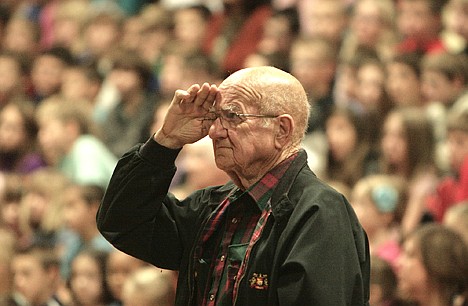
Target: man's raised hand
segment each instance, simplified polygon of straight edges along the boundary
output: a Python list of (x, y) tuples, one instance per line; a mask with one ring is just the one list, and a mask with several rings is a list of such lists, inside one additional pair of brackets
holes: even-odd
[(216, 85), (205, 83), (201, 86), (195, 83), (186, 90), (177, 90), (175, 93), (164, 120), (162, 127), (158, 130), (154, 136), (155, 141), (164, 146), (175, 149), (180, 148), (186, 144), (195, 142), (208, 134), (208, 127), (206, 123), (203, 119), (213, 105), (216, 97), (219, 91)]

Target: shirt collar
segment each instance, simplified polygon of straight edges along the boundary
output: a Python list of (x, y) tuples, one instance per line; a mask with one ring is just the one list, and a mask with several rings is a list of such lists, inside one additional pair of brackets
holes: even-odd
[(269, 200), (275, 188), (282, 177), (291, 164), (297, 156), (299, 154), (295, 153), (277, 165), (271, 170), (262, 177), (259, 181), (243, 192), (239, 189), (234, 192), (232, 201), (239, 198), (247, 193), (251, 196), (256, 203), (259, 209), (262, 211), (268, 207)]

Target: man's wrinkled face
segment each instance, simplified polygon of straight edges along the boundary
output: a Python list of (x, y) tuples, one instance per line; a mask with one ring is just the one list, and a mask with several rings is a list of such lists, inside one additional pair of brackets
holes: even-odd
[[(274, 141), (274, 123), (268, 121), (275, 120), (274, 118), (263, 118), (249, 117), (243, 119), (238, 125), (229, 125), (220, 118), (215, 120), (209, 130), (209, 135), (213, 140), (213, 145), (216, 163), (219, 168), (229, 173), (233, 172), (242, 177), (248, 177), (251, 173), (259, 174), (256, 170), (261, 168), (261, 166), (273, 158), (277, 152)], [(250, 91), (235, 84), (226, 84), (220, 86), (220, 94), (215, 104), (216, 110), (228, 109), (240, 114), (259, 114), (258, 109), (249, 102), (254, 100)]]

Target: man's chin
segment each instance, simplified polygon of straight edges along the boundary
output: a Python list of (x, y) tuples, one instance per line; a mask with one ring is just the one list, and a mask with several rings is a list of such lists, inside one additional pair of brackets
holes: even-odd
[(227, 172), (233, 167), (233, 160), (231, 156), (225, 155), (219, 154), (221, 155), (215, 155), (215, 159), (216, 165), (219, 169), (224, 171)]

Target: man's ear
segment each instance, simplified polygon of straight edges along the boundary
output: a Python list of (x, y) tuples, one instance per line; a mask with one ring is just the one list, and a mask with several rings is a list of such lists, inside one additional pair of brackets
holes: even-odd
[(283, 115), (278, 116), (278, 124), (276, 132), (275, 143), (277, 148), (282, 148), (292, 141), (292, 136), (293, 132), (295, 129), (295, 123), (291, 115), (287, 114), (283, 114)]

